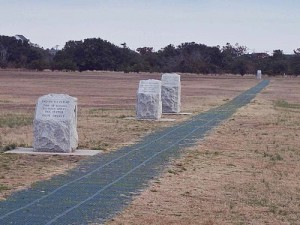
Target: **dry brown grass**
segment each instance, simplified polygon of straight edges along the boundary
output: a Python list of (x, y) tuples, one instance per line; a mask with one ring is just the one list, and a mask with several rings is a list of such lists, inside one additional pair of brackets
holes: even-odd
[[(109, 152), (122, 146), (133, 143), (148, 133), (166, 126), (171, 126), (175, 122), (155, 122), (127, 120), (123, 117), (133, 117), (135, 113), (135, 94), (139, 80), (153, 78), (159, 79), (161, 74), (128, 74), (109, 72), (66, 73), (54, 72), (0, 71), (0, 148), (8, 148), (16, 146), (23, 146), (28, 147), (32, 146), (32, 120), (34, 116), (35, 104), (39, 96), (51, 93), (65, 93), (78, 98), (78, 122), (79, 144), (80, 148), (99, 149)], [(70, 168), (74, 167), (81, 158), (66, 157), (44, 156), (27, 156), (23, 155), (15, 156), (0, 153), (0, 169), (1, 183), (6, 187), (0, 188), (0, 199), (21, 187), (27, 187), (34, 182), (43, 179), (47, 179), (53, 175), (61, 173)], [(258, 82), (251, 77), (214, 77), (185, 74), (182, 77), (182, 107), (184, 112), (201, 112), (215, 106), (222, 104)], [(167, 116), (168, 118), (172, 117), (177, 119), (175, 123), (189, 118), (189, 116)]]
[(174, 161), (161, 177), (152, 182), (151, 186), (138, 197), (133, 202), (127, 209), (112, 221), (107, 224), (231, 224), (299, 224), (300, 218), (300, 182), (299, 178), (300, 172), (300, 107), (299, 103), (300, 89), (300, 79), (274, 79), (269, 86), (248, 105), (239, 110), (233, 117), (216, 129), (195, 147), (188, 149), (181, 159)]
[[(13, 120), (17, 121), (24, 117), (28, 123), (14, 126), (0, 126), (0, 144), (7, 145), (14, 143), (18, 146), (32, 146), (32, 121), (34, 114), (35, 104), (39, 96), (51, 93), (66, 93), (78, 98), (79, 113), (78, 116), (78, 130), (80, 147), (85, 148), (101, 148), (105, 150), (115, 149), (121, 144), (130, 142), (137, 137), (153, 130), (158, 127), (171, 125), (168, 123), (151, 123), (145, 122), (124, 120), (124, 117), (135, 115), (135, 94), (139, 80), (153, 78), (159, 79), (160, 74), (128, 74), (108, 72), (72, 73), (58, 73), (44, 72), (44, 73), (20, 71), (0, 71), (0, 105), (1, 109), (0, 114), (0, 120)], [(256, 81), (250, 78), (230, 77), (224, 78), (220, 77), (216, 78), (192, 75), (182, 75), (182, 107), (184, 111), (193, 112), (200, 112), (221, 104), (235, 96), (242, 91), (254, 85)], [(177, 121), (188, 118), (181, 115), (181, 117), (176, 117)], [(120, 141), (114, 139), (121, 137)]]
[(30, 186), (36, 181), (49, 179), (52, 175), (60, 174), (67, 170), (71, 169), (75, 167), (79, 160), (81, 160), (86, 157), (72, 156), (68, 156), (68, 158), (61, 156), (56, 155), (54, 156), (28, 155), (6, 154), (1, 154), (0, 157), (0, 200), (4, 199), (10, 194), (14, 191), (18, 191)]

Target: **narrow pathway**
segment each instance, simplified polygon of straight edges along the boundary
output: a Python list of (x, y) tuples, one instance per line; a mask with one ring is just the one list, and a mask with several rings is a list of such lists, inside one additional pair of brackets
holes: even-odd
[(50, 180), (37, 183), (31, 189), (15, 193), (5, 201), (0, 202), (0, 224), (6, 225), (10, 224), (19, 225), (50, 225), (88, 224), (94, 222), (103, 223), (112, 217), (130, 203), (133, 196), (146, 187), (148, 181), (159, 174), (172, 157), (178, 157), (183, 149), (194, 145), (199, 139), (204, 138), (205, 134), (220, 123), (231, 116), (239, 108), (249, 103), (262, 89), (268, 85), (269, 81), (265, 80), (235, 98), (231, 101), (221, 106), (195, 116), (187, 121), (154, 133), (147, 136), (140, 142), (134, 145), (125, 147), (117, 151), (108, 154), (95, 157), (91, 160), (87, 161), (66, 175), (57, 176)]

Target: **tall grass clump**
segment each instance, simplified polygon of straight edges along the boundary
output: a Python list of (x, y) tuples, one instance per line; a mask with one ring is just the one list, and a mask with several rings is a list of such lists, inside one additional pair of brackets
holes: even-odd
[(7, 127), (12, 128), (16, 128), (29, 125), (32, 124), (33, 118), (30, 116), (23, 115), (5, 114), (0, 116), (0, 128), (4, 128)]

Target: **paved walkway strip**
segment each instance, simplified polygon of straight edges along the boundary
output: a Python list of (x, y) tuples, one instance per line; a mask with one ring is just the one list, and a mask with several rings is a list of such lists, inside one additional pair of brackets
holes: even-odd
[(258, 93), (269, 84), (269, 81), (265, 80), (235, 98), (231, 101), (221, 106), (195, 116), (187, 121), (154, 133), (147, 136), (138, 143), (108, 154), (97, 156), (90, 160), (86, 161), (76, 168), (65, 175), (56, 176), (50, 180), (39, 182), (31, 188), (27, 190), (15, 193), (5, 201), (0, 202), (0, 224), (27, 225), (63, 225), (76, 224), (80, 225), (92, 223), (104, 223), (131, 202), (133, 196), (139, 193), (142, 189), (146, 187), (148, 181), (159, 174), (167, 164), (171, 158), (178, 157), (183, 149), (191, 146), (204, 137), (206, 133), (226, 119), (230, 117), (237, 109), (249, 103), (255, 96)]

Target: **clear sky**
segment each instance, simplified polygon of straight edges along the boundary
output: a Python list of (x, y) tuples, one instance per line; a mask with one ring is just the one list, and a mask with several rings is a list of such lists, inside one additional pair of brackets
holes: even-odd
[(61, 49), (67, 40), (80, 40), (97, 37), (107, 40), (117, 45), (126, 42), (128, 47), (134, 50), (139, 47), (153, 47), (158, 50), (169, 44), (178, 45), (184, 42), (194, 42), (214, 46), (218, 45), (222, 46), (229, 42), (233, 44), (237, 43), (248, 47), (250, 52), (271, 52), (275, 49), (280, 49), (287, 53), (292, 53), (293, 49), (300, 48), (300, 0), (25, 0), (0, 0), (0, 35), (13, 36), (17, 34), (22, 34), (33, 42), (45, 48), (49, 48), (59, 45)]

